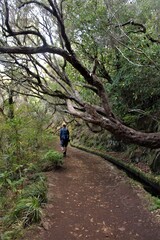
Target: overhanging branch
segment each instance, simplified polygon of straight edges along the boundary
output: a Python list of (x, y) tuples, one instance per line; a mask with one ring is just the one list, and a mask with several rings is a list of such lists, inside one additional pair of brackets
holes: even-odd
[(146, 27), (142, 24), (136, 22), (132, 20), (129, 21), (125, 23), (114, 26), (117, 28), (118, 27), (123, 27), (128, 25), (132, 25), (136, 27), (138, 27), (139, 31), (138, 29), (138, 32), (135, 33), (137, 33), (140, 32), (146, 34), (146, 36), (148, 39), (149, 40), (154, 43), (160, 44), (160, 40), (152, 38), (148, 33), (147, 35), (147, 31)]

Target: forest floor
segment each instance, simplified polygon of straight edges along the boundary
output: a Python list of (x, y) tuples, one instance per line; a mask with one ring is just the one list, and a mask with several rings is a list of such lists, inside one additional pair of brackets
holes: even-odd
[[(67, 156), (65, 159), (63, 167), (58, 170), (45, 173), (48, 180), (48, 203), (44, 206), (42, 223), (38, 226), (34, 226), (26, 231), (26, 234), (23, 240), (78, 240), (76, 239), (85, 240), (107, 240), (105, 239), (114, 240), (160, 240), (160, 215), (153, 213), (149, 210), (149, 199), (148, 195), (139, 184), (128, 178), (126, 174), (118, 169), (110, 163), (97, 156), (77, 149), (69, 146)], [(56, 150), (60, 150), (58, 146)]]

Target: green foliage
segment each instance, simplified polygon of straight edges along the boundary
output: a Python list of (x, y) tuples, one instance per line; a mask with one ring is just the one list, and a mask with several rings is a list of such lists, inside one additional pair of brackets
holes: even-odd
[(25, 227), (33, 223), (36, 223), (40, 221), (41, 219), (42, 213), (41, 204), (39, 198), (35, 197), (30, 197), (26, 198), (20, 198), (13, 209), (12, 210), (4, 219), (4, 222), (7, 226), (14, 223), (19, 219), (21, 220), (24, 227)]
[(28, 185), (23, 189), (21, 191), (14, 206), (8, 213), (4, 218), (4, 224), (8, 226), (8, 225), (12, 224), (12, 225), (16, 223), (17, 221), (21, 221), (21, 222), (24, 228), (25, 227), (33, 223), (39, 222), (41, 219), (42, 212), (41, 208), (42, 204), (46, 203), (47, 201), (47, 188), (45, 182), (45, 178), (41, 175), (37, 175), (36, 181), (31, 184)]
[[(158, 39), (157, 32), (160, 30), (159, 17), (160, 2), (158, 0), (136, 1), (123, 1), (115, 0), (110, 3), (104, 4), (104, 1), (89, 0), (80, 2), (78, 1), (69, 0), (64, 3), (65, 8), (67, 32), (73, 42), (77, 54), (85, 66), (92, 71), (94, 63), (95, 55), (101, 65), (101, 70), (98, 66), (96, 72), (101, 79), (108, 93), (111, 104), (115, 113), (121, 117), (128, 126), (140, 129), (139, 122), (140, 114), (130, 114), (129, 111), (133, 109), (140, 109), (142, 110), (153, 118), (159, 116), (160, 97), (160, 84), (159, 77), (160, 61), (159, 57), (160, 51), (159, 45), (150, 41), (147, 34), (150, 34), (153, 38)], [(83, 87), (84, 83), (84, 79), (77, 74), (75, 70), (69, 65), (67, 68), (67, 73), (72, 80), (77, 91), (81, 92), (81, 97), (86, 101), (92, 104), (102, 105), (95, 93)], [(137, 23), (144, 25), (146, 28), (146, 33), (144, 33), (136, 26), (129, 24), (122, 27), (115, 27), (132, 19)], [(108, 83), (101, 75), (102, 66), (106, 69), (112, 79), (112, 83)], [(153, 131), (151, 120), (149, 123), (145, 125), (143, 130), (149, 131)]]
[(0, 174), (0, 187), (3, 189), (9, 189), (13, 191), (14, 192), (16, 192), (18, 188), (22, 186), (24, 181), (26, 180), (24, 179), (26, 178), (22, 177), (17, 180), (14, 180), (11, 176), (10, 178), (10, 173), (8, 174), (7, 172), (3, 172), (5, 173)]
[[(147, 38), (148, 34), (158, 40), (157, 34), (160, 28), (160, 18), (159, 14), (160, 4), (160, 0), (141, 0), (133, 1), (115, 0), (111, 1), (83, 0), (67, 0), (62, 3), (63, 8), (64, 23), (66, 27), (66, 32), (79, 59), (88, 70), (92, 72), (96, 58), (99, 64), (95, 71), (100, 80), (103, 84), (109, 96), (114, 113), (121, 117), (124, 123), (131, 127), (148, 131), (152, 130), (157, 131), (157, 125), (159, 124), (160, 88), (159, 74), (160, 64), (160, 60), (159, 56), (160, 52), (159, 44), (154, 43)], [(5, 120), (0, 114), (0, 185), (3, 191), (5, 189), (12, 191), (11, 198), (15, 199), (14, 193), (21, 190), (25, 181), (25, 175), (29, 174), (32, 175), (41, 170), (41, 165), (46, 164), (50, 164), (54, 166), (58, 166), (63, 164), (63, 155), (50, 149), (39, 162), (39, 155), (43, 155), (47, 138), (47, 134), (44, 130), (48, 123), (49, 117), (46, 113), (46, 107), (37, 99), (32, 99), (24, 104), (18, 103), (14, 109), (14, 118)], [(67, 95), (71, 93), (80, 94), (80, 98), (86, 103), (103, 106), (97, 94), (84, 85), (85, 81), (69, 63), (65, 65), (66, 76), (71, 80), (72, 84), (71, 90), (65, 82), (61, 83), (58, 75), (59, 86), (53, 81), (44, 75), (43, 77), (47, 83), (47, 89), (67, 91)], [(94, 134), (80, 130), (77, 135), (75, 133), (74, 139), (81, 141), (85, 146), (94, 147), (101, 149), (113, 149), (113, 142), (110, 135), (106, 132)], [(40, 199), (40, 203), (46, 200), (44, 184), (39, 180), (36, 187), (36, 183), (22, 191), (22, 195), (19, 204), (19, 208), (29, 199), (30, 205), (39, 206), (32, 203), (33, 199)], [(26, 22), (21, 22), (21, 29), (30, 21), (38, 27), (44, 26), (44, 24), (39, 24), (37, 19), (32, 19), (30, 12), (30, 6), (26, 5), (25, 11), (18, 14), (25, 14)], [(141, 28), (133, 25), (125, 25), (120, 27), (120, 25), (131, 20), (135, 22), (142, 24), (147, 28), (145, 34)], [(46, 18), (50, 30), (54, 32), (55, 23), (46, 14)], [(57, 58), (57, 69), (61, 69), (64, 64), (62, 60)], [(20, 81), (21, 73), (17, 69), (12, 72)], [(104, 76), (105, 69), (113, 81), (109, 82)], [(9, 106), (5, 103), (5, 112), (8, 112)], [(28, 43), (31, 44), (35, 41), (27, 39)], [(55, 37), (55, 45), (59, 46)], [(31, 17), (27, 22), (27, 15)], [(40, 67), (36, 67), (37, 72)], [(134, 113), (130, 111), (135, 109)], [(57, 98), (54, 103), (56, 105)], [(137, 110), (141, 110), (140, 114)], [(24, 196), (25, 201), (22, 200)]]
[(63, 157), (62, 153), (56, 152), (58, 151), (50, 150), (46, 153), (45, 154), (42, 159), (43, 162), (47, 163), (47, 162), (52, 164), (53, 166), (57, 167), (63, 165)]
[(157, 197), (153, 197), (153, 203), (150, 209), (152, 210), (150, 211), (153, 211), (159, 209), (160, 209), (160, 199)]
[(2, 172), (4, 173), (0, 173), (0, 187), (6, 187), (6, 184), (7, 186), (10, 182), (11, 181), (10, 178), (11, 173), (6, 171)]
[[(8, 184), (12, 191), (15, 190), (16, 196), (15, 194), (15, 198), (10, 191), (10, 195), (11, 193), (10, 199), (12, 199), (12, 204), (8, 204), (7, 209), (8, 207), (7, 214), (4, 215), (3, 220), (4, 228), (8, 227), (9, 226), (10, 231), (5, 231), (2, 235), (3, 239), (17, 239), (23, 228), (33, 223), (39, 222), (41, 220), (42, 212), (41, 206), (47, 202), (47, 187), (45, 183), (46, 179), (42, 174), (35, 174), (31, 180), (33, 181), (31, 183), (29, 180), (28, 185), (25, 186), (21, 185), (23, 183), (23, 179), (19, 178), (21, 179), (18, 181), (12, 181), (9, 179), (9, 181), (2, 181)], [(6, 202), (6, 201), (5, 197), (1, 197), (0, 200), (0, 209), (1, 209), (5, 208)], [(8, 178), (7, 174), (5, 179), (8, 179)], [(13, 188), (14, 185), (14, 190)]]
[[(111, 134), (106, 131), (95, 133), (94, 133), (86, 126), (82, 125), (76, 126), (73, 125), (73, 129), (74, 129), (72, 136), (73, 140), (73, 143), (77, 145), (81, 145), (87, 147), (93, 148), (106, 151), (118, 151), (118, 149), (122, 150), (123, 146), (123, 144), (121, 147), (121, 142), (118, 141), (111, 136)], [(94, 130), (94, 125), (93, 128)]]
[(48, 118), (44, 113), (43, 115), (44, 110), (39, 107), (37, 102), (35, 107), (34, 104), (26, 106), (22, 105), (15, 111), (15, 115), (14, 119), (3, 121), (0, 127), (0, 166), (7, 169), (7, 170), (11, 168), (13, 164), (24, 164), (32, 159), (36, 159), (37, 155), (39, 149), (43, 147), (45, 142), (46, 136), (47, 133), (43, 130), (44, 126), (48, 120)]
[(27, 198), (34, 197), (38, 199), (40, 203), (40, 204), (48, 202), (47, 201), (47, 187), (45, 183), (45, 181), (43, 178), (39, 180), (28, 186), (23, 189), (21, 194), (20, 197), (23, 198)]
[(41, 155), (48, 147), (48, 143), (50, 140), (50, 136), (49, 132), (43, 130), (48, 123), (50, 117), (47, 116), (43, 105), (36, 101), (26, 105), (20, 104), (15, 109), (14, 118), (9, 120), (1, 119), (0, 132), (0, 211), (3, 222), (1, 239), (19, 239), (21, 235), (23, 227), (25, 227), (35, 222), (39, 222), (42, 214), (42, 205), (47, 202), (47, 188), (45, 183), (46, 179), (42, 174), (38, 173), (41, 169), (40, 162), (39, 160)]
[(20, 238), (22, 235), (22, 231), (20, 227), (17, 228), (16, 226), (13, 230), (7, 231), (3, 234), (1, 234), (1, 240), (13, 240), (20, 239)]

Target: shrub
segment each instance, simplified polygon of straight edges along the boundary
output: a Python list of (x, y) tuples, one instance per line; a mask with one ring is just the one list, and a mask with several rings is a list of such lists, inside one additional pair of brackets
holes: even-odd
[(58, 151), (49, 150), (44, 156), (42, 159), (42, 161), (48, 162), (49, 165), (50, 163), (53, 164), (54, 167), (57, 167), (63, 165), (63, 157), (62, 153), (56, 152)]
[(0, 239), (3, 240), (14, 240), (21, 239), (21, 238), (23, 234), (22, 227), (21, 228), (21, 223), (20, 223), (17, 225), (12, 226), (12, 229), (10, 230), (5, 231), (4, 233), (0, 235)]
[(153, 203), (151, 207), (151, 211), (153, 211), (159, 209), (160, 209), (160, 199), (158, 197), (154, 197), (153, 199)]
[(32, 185), (30, 185), (23, 189), (22, 193), (21, 194), (21, 198), (25, 198), (34, 197), (38, 199), (40, 203), (40, 204), (48, 202), (47, 201), (47, 187), (43, 179), (42, 180), (34, 182)]
[(25, 198), (19, 199), (17, 203), (10, 213), (4, 218), (4, 222), (7, 226), (8, 225), (15, 223), (19, 218), (22, 222), (22, 225), (25, 227), (31, 225), (29, 224), (40, 222), (42, 214), (41, 206), (39, 198), (35, 197), (27, 197), (29, 198)]

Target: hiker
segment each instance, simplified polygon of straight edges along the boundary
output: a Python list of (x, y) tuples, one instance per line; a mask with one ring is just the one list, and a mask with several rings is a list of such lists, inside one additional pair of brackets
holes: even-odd
[(66, 124), (64, 121), (60, 130), (60, 141), (61, 147), (63, 154), (63, 156), (66, 156), (67, 148), (69, 140), (70, 142), (69, 137), (69, 131), (66, 126)]

